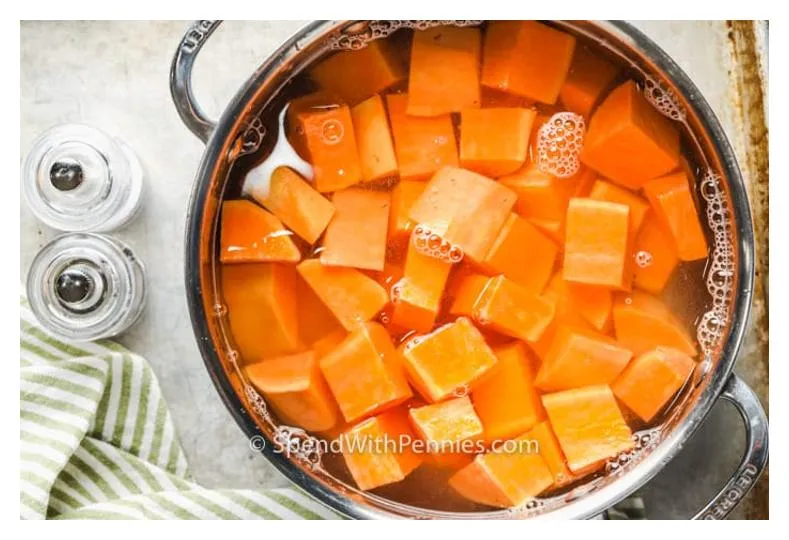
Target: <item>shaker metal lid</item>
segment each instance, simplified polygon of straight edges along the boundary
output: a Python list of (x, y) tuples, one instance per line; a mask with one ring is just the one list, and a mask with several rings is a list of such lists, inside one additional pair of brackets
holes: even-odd
[(24, 163), (22, 173), (22, 189), (26, 202), (37, 218), (55, 229), (67, 231), (108, 231), (116, 229), (127, 223), (136, 213), (141, 199), (143, 180), (143, 171), (138, 159), (127, 145), (97, 129), (89, 126), (69, 124), (55, 127), (39, 136), (35, 141)]

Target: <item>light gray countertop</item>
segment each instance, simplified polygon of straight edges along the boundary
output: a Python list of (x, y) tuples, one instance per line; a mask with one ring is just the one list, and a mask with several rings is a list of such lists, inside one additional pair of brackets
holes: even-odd
[[(225, 409), (211, 383), (194, 342), (183, 287), (183, 243), (187, 203), (203, 146), (181, 123), (169, 98), (168, 75), (171, 58), (187, 24), (182, 22), (23, 22), (21, 28), (21, 160), (38, 134), (57, 124), (73, 122), (91, 124), (125, 140), (138, 154), (147, 172), (143, 209), (137, 220), (116, 235), (129, 243), (146, 264), (150, 284), (147, 310), (142, 320), (120, 341), (149, 360), (159, 378), (196, 480), (208, 487), (253, 487), (286, 485), (286, 481), (262, 457), (250, 450), (245, 437)], [(237, 88), (273, 49), (303, 24), (297, 21), (280, 22), (233, 22), (224, 24), (206, 46), (196, 65), (195, 94), (207, 112), (216, 118)], [(738, 148), (744, 147), (733, 109), (726, 28), (722, 22), (644, 22), (636, 23), (678, 61), (706, 96)], [(720, 486), (735, 464), (742, 447), (740, 429), (728, 452), (719, 452), (720, 445), (699, 443), (699, 451), (680, 458), (644, 492), (655, 517), (687, 516)], [(35, 252), (56, 233), (37, 222), (24, 205), (21, 210), (21, 276), (25, 274)], [(698, 438), (715, 438), (719, 428), (738, 424), (733, 411), (718, 406)], [(704, 448), (724, 455), (701, 459)], [(676, 496), (678, 490), (691, 495)]]

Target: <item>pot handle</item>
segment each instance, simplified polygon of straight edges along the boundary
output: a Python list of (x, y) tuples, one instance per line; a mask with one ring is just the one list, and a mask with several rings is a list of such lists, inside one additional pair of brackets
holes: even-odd
[(746, 450), (737, 470), (723, 488), (693, 519), (719, 520), (725, 518), (751, 489), (767, 464), (768, 454), (768, 421), (764, 410), (754, 391), (736, 375), (731, 375), (724, 388), (721, 397), (734, 405), (745, 423), (746, 433)]
[(215, 127), (216, 123), (208, 118), (196, 102), (192, 90), (192, 71), (197, 55), (205, 42), (221, 23), (221, 21), (207, 20), (199, 20), (192, 23), (185, 33), (178, 46), (171, 65), (170, 76), (170, 89), (172, 98), (179, 115), (184, 124), (205, 144)]

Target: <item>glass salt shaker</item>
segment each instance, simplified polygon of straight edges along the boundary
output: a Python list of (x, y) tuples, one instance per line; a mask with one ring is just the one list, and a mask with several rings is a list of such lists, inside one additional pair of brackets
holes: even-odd
[(63, 339), (78, 341), (91, 341), (119, 335), (133, 325), (142, 312), (145, 300), (145, 274), (143, 264), (126, 244), (108, 236), (92, 233), (70, 233), (59, 236), (43, 247), (36, 256), (28, 273), (26, 287), (31, 309), (42, 326)]
[(35, 141), (24, 163), (22, 173), (22, 190), (28, 206), (38, 219), (53, 228), (64, 231), (107, 232), (120, 228), (133, 218), (140, 206), (143, 184), (143, 169), (136, 155), (124, 142), (90, 126), (69, 124), (55, 127), (39, 136)]

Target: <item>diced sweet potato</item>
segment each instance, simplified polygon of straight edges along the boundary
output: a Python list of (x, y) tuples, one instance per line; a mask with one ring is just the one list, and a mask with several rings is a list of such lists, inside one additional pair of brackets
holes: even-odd
[(684, 384), (694, 369), (696, 364), (692, 358), (681, 352), (670, 348), (658, 347), (636, 357), (619, 376), (611, 387), (616, 397), (646, 422), (650, 422)]
[(350, 331), (375, 316), (388, 302), (388, 293), (375, 280), (352, 268), (322, 266), (319, 260), (309, 259), (299, 264), (297, 268), (302, 277), (335, 316), (343, 327)]
[(467, 309), (469, 304), (468, 300), (475, 295), (468, 293), (480, 288), (480, 281), (472, 276), (469, 285), (462, 285), (460, 293), (451, 307), (450, 312), (459, 315), (470, 316), (479, 324), (511, 337), (534, 343), (540, 338), (553, 319), (555, 309), (552, 303), (526, 290), (519, 285), (501, 275), (489, 279), (482, 286), (482, 290), (477, 294), (469, 313)]
[(347, 105), (339, 105), (332, 107), (308, 108), (296, 113), (296, 121), (297, 131), (303, 139), (309, 161), (313, 164), (315, 188), (320, 192), (332, 192), (355, 185), (362, 180), (362, 173), (350, 110)]
[(390, 195), (386, 192), (357, 188), (350, 188), (334, 193), (333, 200), (336, 212), (326, 231), (320, 258), (321, 263), (327, 266), (340, 266), (379, 271), (383, 270), (386, 252), (386, 246), (390, 207)]
[(555, 434), (566, 457), (569, 468), (572, 472), (578, 474), (586, 472), (598, 466), (605, 460), (633, 447), (634, 443), (630, 429), (624, 419), (611, 390), (608, 385), (596, 385), (544, 395), (542, 400)]
[(443, 26), (414, 32), (411, 53), (408, 93), (408, 101), (407, 114), (413, 116), (436, 116), (456, 112), (468, 107), (480, 107), (479, 67), (481, 51), (481, 36), (479, 28), (464, 28)]
[(630, 209), (630, 229), (632, 234), (636, 234), (640, 229), (646, 214), (649, 209), (649, 203), (645, 200), (632, 192), (604, 180), (598, 179), (594, 183), (588, 196), (588, 198), (595, 200), (606, 201), (627, 205)]
[(328, 334), (338, 331), (345, 333), (344, 329), (334, 314), (318, 296), (302, 277), (300, 274), (296, 276), (296, 293), (298, 300), (298, 327), (300, 340), (311, 348), (315, 348), (314, 343)]
[(553, 484), (553, 475), (526, 434), (505, 444), (499, 449), (476, 457), (473, 462), (452, 476), (449, 481), (450, 486), (467, 499), (483, 504), (504, 508), (520, 505), (540, 494)]
[(322, 431), (331, 429), (336, 425), (339, 415), (337, 406), (318, 365), (317, 356), (314, 351), (309, 351), (270, 359), (250, 365), (245, 370), (250, 381), (264, 396), (285, 423), (299, 426), (309, 431)]
[(312, 344), (312, 348), (319, 359), (333, 350), (343, 342), (347, 338), (348, 334), (344, 329), (340, 328), (330, 332), (317, 340)]
[(362, 179), (366, 182), (375, 182), (398, 175), (398, 168), (386, 110), (383, 100), (380, 95), (375, 95), (353, 107), (351, 113), (362, 173)]
[(541, 293), (550, 278), (559, 250), (557, 245), (549, 238), (526, 220), (515, 213), (511, 213), (481, 264), (486, 272), (492, 274), (499, 273), (517, 283), (530, 292), (537, 294)]
[(662, 346), (676, 349), (695, 358), (697, 351), (694, 340), (681, 323), (661, 300), (644, 292), (635, 290), (628, 294), (620, 293), (615, 299), (613, 310), (613, 320), (617, 340), (624, 346), (632, 350), (635, 355), (639, 355), (649, 350)]
[(415, 224), (407, 217), (413, 204), (424, 191), (426, 184), (420, 181), (401, 180), (393, 189), (391, 193), (391, 206), (388, 233), (389, 240), (406, 237), (410, 234)]
[(488, 442), (509, 439), (524, 433), (545, 417), (538, 391), (534, 386), (535, 369), (529, 351), (522, 342), (515, 343), (494, 349), (498, 362), (489, 375), (477, 385), (471, 396), (476, 411), (484, 427), (485, 438)]
[(537, 442), (539, 446), (539, 453), (553, 476), (554, 480), (553, 487), (558, 488), (568, 484), (574, 481), (575, 477), (568, 467), (563, 453), (549, 422), (544, 420), (538, 424), (526, 434), (525, 438), (533, 440)]
[(572, 198), (568, 206), (566, 224), (563, 271), (564, 280), (575, 282), (621, 289), (626, 287), (625, 277), (628, 266), (630, 217), (630, 210), (627, 205), (581, 198)]
[(451, 167), (445, 167), (436, 173), (426, 187), (424, 192), (414, 203), (409, 214), (411, 220), (437, 234), (455, 246), (459, 247), (471, 261), (480, 261), (487, 254), (508, 217), (516, 199), (515, 192), (488, 178), (467, 170)]
[[(397, 84), (405, 78), (406, 71), (402, 61), (386, 40), (374, 40), (362, 49), (337, 53), (317, 64), (310, 73), (311, 78), (317, 82), (321, 88), (337, 96), (350, 105), (354, 105)], [(364, 66), (364, 76), (359, 75), (359, 66)]]
[(237, 265), (223, 265), (221, 271), (223, 297), (227, 307), (232, 334), (244, 364), (255, 363), (267, 358), (299, 352), (303, 348), (298, 335), (297, 301), (296, 290), (296, 275), (292, 266), (270, 263), (252, 263)]
[(431, 117), (421, 117), (409, 116), (406, 112), (408, 98), (406, 94), (386, 95), (387, 104), (401, 180), (425, 180), (444, 166), (458, 166), (458, 154), (453, 124), (450, 114)]
[(269, 192), (265, 194), (255, 190), (250, 191), (250, 196), (280, 219), (284, 224), (300, 237), (310, 244), (314, 244), (326, 228), (334, 214), (334, 206), (308, 183), (297, 173), (288, 167), (278, 167), (271, 175)]
[(569, 200), (575, 194), (576, 184), (568, 179), (561, 179), (541, 171), (536, 163), (532, 162), (513, 174), (505, 176), (499, 179), (499, 183), (513, 190), (517, 195), (516, 212), (524, 218), (531, 219), (551, 220), (560, 222), (564, 220)]
[(411, 408), (409, 412), (411, 422), (417, 434), (427, 443), (426, 448), (430, 453), (441, 453), (455, 451), (461, 441), (481, 439), (483, 435), (483, 426), (468, 396), (464, 396), (433, 404), (425, 405), (421, 407)]
[(528, 155), (529, 136), (536, 113), (535, 109), (517, 108), (489, 108), (485, 109), (466, 109), (461, 112), (460, 162), (461, 166), (489, 177), (495, 178), (517, 171), (524, 163)]
[(535, 385), (544, 391), (551, 392), (592, 385), (612, 383), (627, 365), (633, 355), (631, 351), (619, 345), (612, 339), (604, 335), (562, 326), (557, 331), (537, 375)]
[(220, 262), (225, 263), (273, 262), (295, 263), (300, 261), (301, 253), (291, 238), (291, 234), (274, 215), (253, 203), (245, 200), (229, 200), (222, 203), (220, 242)]
[(547, 104), (555, 103), (569, 70), (576, 42), (575, 37), (535, 21), (496, 21), (489, 24), (485, 36), (483, 64), (481, 81), (483, 85), (534, 99)]
[(628, 81), (615, 89), (597, 109), (591, 119), (581, 155), (582, 162), (606, 177), (627, 188), (638, 189), (648, 180), (667, 174), (679, 166), (679, 134), (677, 128), (665, 117), (646, 101), (633, 81)]
[(409, 344), (403, 348), (403, 355), (409, 379), (425, 399), (431, 402), (438, 402), (450, 396), (459, 389), (470, 390), (498, 361), (480, 333), (468, 319), (462, 317), (453, 322), (447, 324)]
[(655, 179), (644, 184), (644, 192), (649, 200), (656, 215), (667, 231), (671, 231), (679, 258), (684, 261), (691, 261), (706, 258), (708, 253), (708, 247), (686, 175), (682, 171), (661, 178)]
[(613, 294), (611, 290), (603, 287), (567, 282), (566, 283), (567, 293), (573, 308), (577, 310), (592, 327), (601, 332), (607, 332), (611, 324), (611, 315), (613, 303)]
[(575, 305), (570, 294), (568, 283), (564, 281), (559, 270), (551, 279), (543, 292), (542, 297), (553, 304), (555, 313), (553, 320), (546, 329), (540, 339), (533, 343), (529, 343), (530, 347), (542, 361), (544, 361), (557, 330), (562, 326), (569, 326), (575, 328), (592, 330), (593, 328)]
[(600, 99), (605, 91), (615, 80), (619, 72), (618, 67), (599, 54), (592, 52), (585, 47), (576, 47), (568, 75), (559, 93), (559, 99), (566, 109), (581, 115), (588, 119), (594, 107)]
[(658, 220), (652, 211), (649, 211), (637, 236), (633, 250), (633, 256), (635, 261), (634, 270), (634, 285), (642, 290), (655, 294), (660, 294), (680, 261), (671, 235)]
[(358, 487), (363, 490), (369, 490), (385, 485), (398, 482), (406, 478), (421, 462), (421, 457), (408, 445), (399, 448), (399, 440), (409, 438), (413, 441), (415, 436), (409, 423), (407, 410), (401, 406), (364, 421), (350, 428), (340, 436), (343, 457), (347, 467)]
[(350, 423), (406, 401), (412, 394), (405, 377), (401, 359), (391, 342), (388, 333), (381, 325), (372, 322), (364, 325), (351, 332), (346, 339), (335, 348), (320, 359), (320, 367), (337, 402), (346, 422)]
[(423, 333), (431, 331), (440, 309), (443, 293), (452, 264), (417, 251), (412, 241), (409, 242), (403, 276), (396, 286), (396, 296), (392, 298), (394, 306), (391, 319), (393, 324)]

